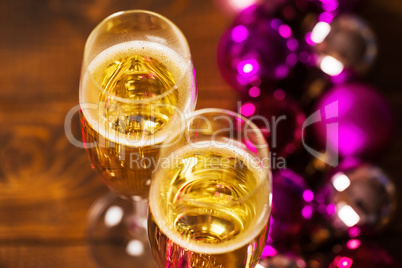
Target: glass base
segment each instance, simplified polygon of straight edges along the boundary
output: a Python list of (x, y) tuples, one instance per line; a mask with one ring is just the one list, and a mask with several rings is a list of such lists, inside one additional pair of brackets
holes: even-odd
[(127, 200), (122, 199), (113, 193), (110, 193), (97, 200), (91, 208), (89, 216), (88, 235), (90, 250), (98, 266), (104, 268), (122, 268), (129, 267), (156, 268), (157, 266), (154, 260), (148, 240), (147, 227), (147, 222), (148, 200), (139, 199)]

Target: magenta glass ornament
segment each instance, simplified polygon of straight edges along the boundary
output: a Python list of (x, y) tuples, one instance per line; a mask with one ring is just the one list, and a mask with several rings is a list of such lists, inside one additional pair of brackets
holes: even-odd
[(352, 156), (364, 158), (370, 158), (379, 157), (381, 152), (383, 152), (392, 140), (394, 125), (392, 112), (388, 104), (382, 95), (372, 87), (362, 83), (349, 83), (335, 86), (323, 95), (319, 101), (313, 118), (314, 124), (314, 132), (322, 144), (326, 144), (326, 149), (339, 154), (342, 157)]
[(323, 12), (319, 17), (319, 21), (313, 27), (311, 31), (306, 34), (305, 41), (313, 47), (314, 55), (314, 60), (317, 66), (325, 73), (333, 77), (334, 82), (343, 81), (352, 76), (365, 73), (371, 66), (377, 55), (377, 47), (374, 33), (363, 19), (355, 15), (349, 14), (341, 14), (333, 19), (333, 14), (329, 12)]
[[(371, 0), (338, 0), (338, 10), (341, 12), (350, 12), (358, 9), (361, 8)], [(332, 0), (334, 1), (336, 0)]]
[[(261, 130), (269, 145), (272, 159), (273, 161), (278, 157), (286, 157), (298, 150), (301, 146), (301, 136), (302, 126), (305, 120), (305, 116), (298, 103), (294, 100), (288, 97), (286, 93), (280, 89), (275, 90), (272, 95), (262, 94), (259, 87), (253, 87), (249, 90), (249, 94), (256, 94), (257, 98), (243, 98), (243, 99), (238, 108), (240, 113), (252, 120)], [(277, 167), (280, 163), (271, 162), (273, 168)]]
[[(292, 246), (300, 235), (307, 221), (311, 218), (313, 211), (312, 202), (314, 198), (313, 192), (307, 188), (303, 178), (299, 175), (289, 169), (281, 169), (273, 172), (273, 176), (272, 189), (273, 193), (271, 219), (268, 240), (269, 247), (266, 250), (267, 256), (273, 256), (276, 250), (285, 250)], [(271, 255), (268, 254), (270, 250), (273, 251)]]
[(387, 251), (386, 251), (379, 246), (371, 242), (363, 241), (356, 239), (351, 239), (335, 252), (332, 257), (329, 264), (324, 267), (333, 268), (395, 268), (400, 267)]
[(287, 77), (297, 62), (297, 54), (298, 42), (293, 36), (292, 29), (279, 19), (271, 17), (264, 7), (260, 6), (253, 6), (240, 13), (233, 23), (222, 36), (219, 42), (217, 60), (222, 75), (229, 84), (242, 93), (247, 93), (248, 89), (254, 86), (259, 87), (269, 88), (273, 82), (281, 80)]
[(358, 164), (354, 167), (337, 168), (332, 172), (324, 185), (317, 192), (315, 201), (318, 203), (318, 212), (324, 214), (331, 225), (338, 230), (342, 230), (351, 237), (357, 237), (363, 234), (373, 234), (386, 225), (391, 220), (396, 203), (394, 183), (387, 177), (381, 169), (373, 165), (367, 164)]

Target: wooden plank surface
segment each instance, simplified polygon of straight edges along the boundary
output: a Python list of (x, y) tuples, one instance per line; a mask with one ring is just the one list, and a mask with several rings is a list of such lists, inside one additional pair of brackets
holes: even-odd
[[(122, 1), (102, 0), (69, 1), (55, 0), (21, 0), (0, 2), (0, 120), (0, 268), (96, 267), (89, 254), (86, 239), (87, 212), (93, 202), (108, 191), (91, 167), (85, 152), (69, 143), (64, 132), (64, 120), (68, 111), (78, 103), (78, 87), (84, 43), (91, 30), (106, 16), (119, 10), (132, 9), (148, 9), (165, 15), (180, 27), (189, 41), (197, 74), (199, 97), (199, 108), (214, 107), (234, 109), (238, 96), (221, 78), (216, 61), (216, 50), (218, 40), (233, 18), (221, 9), (211, 0), (126, 0)], [(402, 51), (400, 47), (402, 40), (402, 6), (400, 0), (372, 0), (362, 14), (369, 22), (378, 36), (380, 53), (378, 60), (368, 80), (381, 88), (397, 114), (398, 127), (396, 140), (393, 147), (381, 161), (381, 165), (398, 181), (402, 176), (400, 165), (402, 148), (400, 115), (402, 115), (402, 84), (401, 73)], [(391, 250), (402, 241), (402, 217), (398, 216), (386, 234), (393, 239), (387, 244)], [(78, 119), (73, 120), (73, 131), (77, 138), (80, 134)], [(397, 181), (398, 188), (402, 190), (402, 183)], [(400, 204), (397, 211), (402, 212)]]

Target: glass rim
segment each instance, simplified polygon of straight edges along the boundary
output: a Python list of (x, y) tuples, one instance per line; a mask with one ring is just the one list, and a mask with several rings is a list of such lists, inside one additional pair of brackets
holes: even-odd
[(179, 78), (171, 88), (161, 94), (157, 96), (152, 97), (140, 100), (131, 100), (120, 97), (113, 94), (108, 93), (104, 94), (109, 97), (113, 97), (113, 99), (123, 103), (136, 104), (145, 104), (159, 100), (167, 96), (173, 92), (178, 89), (185, 79), (186, 75), (188, 75), (189, 70), (192, 66), (192, 62), (190, 50), (188, 42), (185, 36), (178, 26), (170, 20), (164, 16), (155, 12), (141, 9), (135, 9), (131, 10), (118, 11), (112, 14), (103, 19), (91, 32), (88, 37), (85, 44), (84, 51), (83, 64), (83, 68), (88, 75), (92, 82), (101, 92), (105, 89), (98, 83), (90, 73), (88, 68), (90, 63), (88, 61), (87, 56), (89, 43), (94, 37), (101, 27), (107, 23), (112, 18), (127, 14), (140, 14), (138, 13), (148, 14), (158, 18), (164, 21), (173, 28), (179, 33), (179, 38), (184, 43), (188, 53), (184, 59), (185, 63), (185, 67)]

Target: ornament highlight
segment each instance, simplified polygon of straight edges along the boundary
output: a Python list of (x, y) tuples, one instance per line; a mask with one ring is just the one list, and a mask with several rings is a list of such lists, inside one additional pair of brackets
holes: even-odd
[[(381, 152), (389, 145), (392, 139), (394, 126), (392, 111), (384, 98), (377, 90), (372, 87), (362, 83), (348, 83), (335, 86), (324, 94), (318, 102), (315, 110), (321, 111), (315, 115), (314, 132), (322, 144), (326, 144), (328, 150), (337, 153), (342, 157), (347, 157), (351, 156), (363, 158), (374, 158), (380, 156)], [(331, 123), (333, 127), (330, 132), (327, 128)]]
[(221, 37), (218, 48), (218, 64), (223, 77), (227, 82), (241, 93), (246, 94), (251, 87), (270, 88), (272, 83), (286, 78), (290, 73), (298, 60), (297, 52), (298, 46), (298, 42), (293, 36), (292, 29), (278, 18), (272, 17), (270, 13), (262, 6), (253, 6), (240, 13), (233, 23)]

